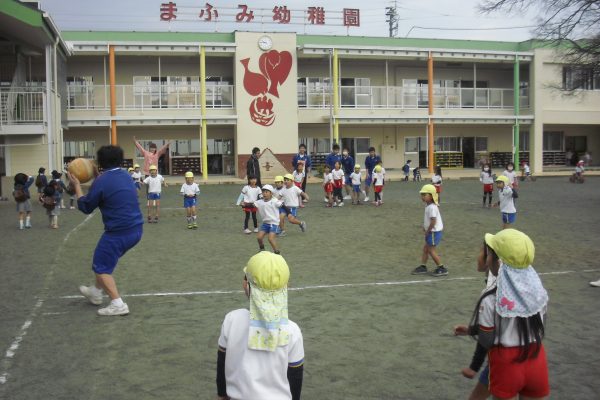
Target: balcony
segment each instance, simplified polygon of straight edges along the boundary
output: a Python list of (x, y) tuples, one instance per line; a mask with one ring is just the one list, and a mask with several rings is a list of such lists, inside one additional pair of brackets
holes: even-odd
[[(200, 109), (200, 85), (116, 85), (116, 110), (182, 109)], [(110, 87), (103, 85), (67, 85), (67, 109), (72, 110), (110, 110)], [(234, 105), (234, 85), (206, 85), (206, 107), (213, 109), (231, 109)]]
[[(340, 86), (340, 107), (352, 109), (413, 109), (428, 108), (428, 87), (355, 86)], [(486, 110), (497, 109), (514, 109), (514, 90), (503, 88), (439, 88), (434, 88), (433, 99), (435, 109), (482, 109)], [(300, 108), (330, 108), (333, 96), (329, 87), (324, 86), (317, 89), (298, 86), (298, 102)], [(529, 98), (528, 89), (520, 89), (520, 108), (529, 108)]]
[(38, 87), (13, 87), (9, 88), (4, 88), (0, 89), (0, 125), (22, 125), (41, 124), (45, 122), (45, 100), (46, 96), (45, 89)]

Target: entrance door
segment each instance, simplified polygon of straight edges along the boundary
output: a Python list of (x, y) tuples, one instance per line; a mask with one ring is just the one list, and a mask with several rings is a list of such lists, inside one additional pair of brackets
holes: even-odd
[(463, 165), (463, 167), (469, 168), (473, 168), (475, 165), (475, 137), (463, 137), (462, 140)]

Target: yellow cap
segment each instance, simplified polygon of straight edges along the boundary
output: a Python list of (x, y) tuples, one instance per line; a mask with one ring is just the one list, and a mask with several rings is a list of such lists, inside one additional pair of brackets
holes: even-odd
[(261, 289), (268, 290), (276, 290), (284, 288), (288, 284), (290, 273), (289, 268), (284, 258), (280, 255), (265, 251), (261, 251), (250, 258), (244, 270), (247, 275), (248, 281), (253, 285)]
[(357, 163), (354, 167), (354, 169), (359, 169), (362, 167), (358, 164)]
[(139, 164), (135, 164), (133, 168), (140, 168), (140, 165)]
[(149, 169), (150, 171), (153, 170), (157, 170), (157, 166), (153, 165), (150, 165)]
[(130, 167), (129, 169), (128, 167), (128, 172), (132, 172), (134, 169)]
[(293, 175), (288, 173), (289, 174), (284, 175), (284, 179), (292, 180), (294, 179)]
[(535, 248), (531, 239), (524, 233), (515, 229), (505, 229), (495, 234), (496, 235), (487, 233), (485, 236), (485, 241), (494, 251), (503, 262), (514, 268), (521, 269), (526, 268), (533, 263), (535, 252)]
[(509, 178), (503, 175), (499, 175), (495, 180), (497, 182), (502, 182), (506, 185), (508, 185), (510, 182)]
[(283, 182), (284, 179), (283, 176), (275, 176), (274, 181), (275, 182)]
[(189, 171), (185, 173), (185, 178), (193, 178), (194, 176), (193, 172)]
[(374, 171), (377, 172), (381, 172), (382, 168), (380, 165), (376, 165), (378, 166), (375, 166)]
[(421, 188), (420, 193), (423, 194), (431, 194), (435, 204), (438, 204), (438, 194), (434, 185), (430, 184), (426, 184)]

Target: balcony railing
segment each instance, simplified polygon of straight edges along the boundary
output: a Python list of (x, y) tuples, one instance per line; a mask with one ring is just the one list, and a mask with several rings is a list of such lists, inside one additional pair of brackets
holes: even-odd
[[(427, 108), (429, 104), (427, 87), (355, 86), (340, 86), (340, 107), (345, 108), (413, 109)], [(434, 88), (433, 97), (434, 107), (441, 109), (512, 109), (514, 105), (514, 90), (501, 88)], [(333, 97), (330, 88), (326, 87), (315, 89), (300, 86), (298, 90), (298, 96), (299, 106), (303, 108), (329, 108)], [(520, 89), (520, 107), (529, 108), (529, 97), (527, 89)]]
[[(195, 109), (200, 108), (200, 85), (116, 85), (116, 109), (121, 110), (134, 110), (167, 108), (172, 109)], [(73, 110), (110, 110), (110, 86), (98, 85), (68, 85), (67, 90), (67, 108)], [(234, 85), (206, 85), (206, 108), (233, 108), (234, 102)]]
[(36, 124), (45, 122), (45, 106), (46, 94), (44, 89), (39, 87), (13, 87), (9, 88), (0, 88), (0, 124), (4, 125), (21, 124)]

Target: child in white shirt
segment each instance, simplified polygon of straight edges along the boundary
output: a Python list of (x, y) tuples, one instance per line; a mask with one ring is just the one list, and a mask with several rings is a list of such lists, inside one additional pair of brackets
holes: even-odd
[(438, 195), (438, 200), (437, 204), (439, 205), (441, 201), (440, 199), (441, 197), (440, 195), (442, 191), (442, 174), (441, 167), (436, 165), (435, 169), (434, 174), (432, 177), (431, 181), (435, 188)]
[(280, 198), (284, 203), (285, 207), (280, 208), (280, 229), (279, 236), (285, 236), (285, 228), (284, 230), (286, 215), (288, 221), (292, 224), (299, 225), (300, 228), (304, 233), (306, 228), (306, 223), (297, 219), (297, 209), (301, 203), (300, 200), (308, 200), (308, 195), (297, 186), (293, 184), (293, 176), (287, 173), (284, 177), (284, 188), (280, 192)]
[(139, 164), (135, 164), (133, 168), (133, 172), (131, 174), (133, 180), (138, 191), (140, 191), (142, 186), (141, 187), (142, 179), (142, 175)]
[(333, 203), (333, 195), (332, 197), (333, 189), (333, 177), (329, 166), (325, 165), (324, 169), (323, 178), (323, 183), (322, 185), (324, 189), (327, 201), (328, 201), (327, 207), (332, 207)]
[(265, 235), (268, 235), (268, 240), (272, 248), (274, 253), (279, 254), (280, 252), (277, 245), (276, 239), (276, 235), (278, 231), (280, 219), (279, 214), (279, 208), (283, 205), (283, 201), (273, 198), (273, 187), (267, 184), (262, 187), (262, 199), (257, 200), (254, 204), (258, 211), (262, 220), (262, 224), (257, 235), (257, 239), (260, 251), (265, 250), (263, 239)]
[(343, 200), (342, 187), (343, 189), (344, 177), (345, 175), (343, 169), (341, 169), (341, 164), (338, 160), (335, 164), (334, 169), (331, 173), (333, 180), (333, 198), (335, 202), (334, 206), (340, 206), (340, 207), (344, 205)]
[[(162, 185), (167, 186), (163, 177), (157, 171), (157, 167), (154, 165), (150, 165), (150, 176), (144, 179), (143, 183), (148, 186), (147, 202), (148, 216), (148, 223), (158, 223)], [(154, 217), (152, 218), (153, 210), (154, 212)]]
[(248, 225), (250, 216), (252, 216), (254, 227), (254, 232), (258, 233), (258, 224), (256, 215), (257, 209), (255, 203), (259, 198), (261, 194), (261, 189), (257, 185), (257, 178), (254, 176), (250, 176), (248, 179), (248, 185), (244, 186), (241, 192), (243, 196), (242, 208), (245, 213), (244, 228), (244, 234), (250, 234), (251, 232)]
[(448, 270), (443, 265), (440, 258), (437, 254), (436, 249), (442, 238), (442, 233), (444, 226), (438, 206), (438, 193), (433, 185), (429, 184), (423, 186), (420, 192), (422, 201), (426, 204), (423, 227), (423, 231), (425, 235), (425, 243), (423, 248), (421, 265), (414, 269), (412, 273), (414, 275), (428, 274), (426, 264), (430, 256), (437, 266), (432, 275), (436, 277), (444, 276), (448, 274)]
[(194, 182), (194, 177), (193, 172), (189, 171), (185, 173), (185, 182), (182, 186), (180, 192), (184, 198), (184, 207), (186, 210), (186, 215), (187, 225), (188, 229), (197, 229), (196, 212), (197, 196), (200, 192), (198, 184)]
[(352, 183), (352, 205), (360, 204), (361, 182), (362, 180), (361, 167), (358, 163), (354, 167), (354, 172), (350, 174), (350, 178)]
[(384, 171), (382, 166), (378, 164), (375, 167), (372, 174), (372, 178), (374, 183), (375, 201), (374, 202), (375, 206), (380, 206), (382, 203), (382, 197), (381, 197), (384, 185)]
[(513, 199), (513, 191), (509, 185), (509, 178), (505, 176), (501, 175), (496, 178), (496, 185), (498, 189), (499, 195), (499, 201), (495, 205), (495, 207), (500, 207), (501, 215), (502, 213), (503, 229), (509, 228), (513, 225), (516, 220), (516, 210)]
[[(292, 174), (293, 178), (293, 182), (295, 186), (296, 186), (302, 190), (302, 185), (306, 176), (304, 169), (304, 162), (302, 161), (298, 161), (296, 170), (294, 170)], [(301, 199), (300, 198), (300, 203), (299, 207), (304, 209), (304, 204), (305, 200)]]
[(491, 207), (492, 203), (494, 179), (490, 164), (486, 163), (482, 166), (482, 170), (480, 174), (480, 181), (483, 185), (483, 207), (487, 206), (486, 205), (486, 197), (489, 197), (488, 203), (488, 207)]

